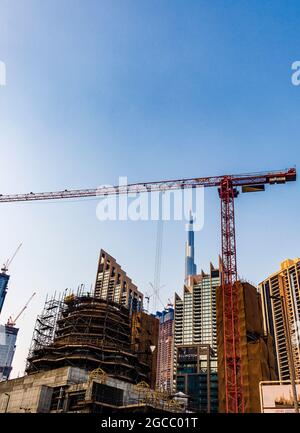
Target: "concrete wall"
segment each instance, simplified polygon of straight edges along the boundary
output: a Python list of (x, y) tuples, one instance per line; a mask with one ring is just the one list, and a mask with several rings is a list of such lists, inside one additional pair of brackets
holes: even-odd
[[(33, 413), (42, 412), (46, 413), (50, 411), (50, 406), (54, 388), (64, 386), (68, 394), (80, 390), (85, 391), (85, 400), (91, 400), (92, 396), (92, 387), (93, 381), (102, 383), (100, 379), (95, 378), (90, 382), (87, 370), (71, 367), (63, 367), (58, 369), (48, 371), (29, 375), (0, 383), (0, 413), (6, 412), (19, 413), (29, 412)], [(123, 405), (133, 405), (137, 404), (143, 393), (137, 391), (134, 385), (111, 377), (106, 377), (105, 384), (109, 386), (123, 390), (124, 394)]]
[[(96, 382), (113, 388), (117, 388), (123, 390), (123, 401), (120, 401), (121, 405), (130, 407), (145, 403), (154, 405), (158, 403), (161, 405), (165, 403), (149, 388), (140, 388), (130, 383), (104, 375), (99, 374), (92, 377), (86, 370), (72, 367), (63, 367), (58, 369), (29, 375), (19, 378), (0, 383), (0, 412), (22, 413), (27, 412), (35, 413), (40, 412), (46, 413), (51, 411), (51, 403), (54, 404), (52, 412), (56, 412), (58, 400), (60, 403), (60, 411), (67, 412), (73, 395), (78, 392), (82, 394), (79, 407), (72, 405), (72, 411), (85, 412), (90, 412), (92, 409), (90, 403), (96, 397), (92, 396), (93, 383)], [(58, 395), (60, 387), (64, 387), (61, 399)], [(100, 406), (102, 400), (98, 400)], [(53, 395), (55, 389), (57, 394)]]
[(78, 368), (66, 367), (29, 375), (23, 377), (2, 382), (0, 382), (0, 412), (49, 412), (50, 404), (54, 387), (58, 387), (69, 384), (82, 383), (86, 381), (88, 376), (87, 372)]

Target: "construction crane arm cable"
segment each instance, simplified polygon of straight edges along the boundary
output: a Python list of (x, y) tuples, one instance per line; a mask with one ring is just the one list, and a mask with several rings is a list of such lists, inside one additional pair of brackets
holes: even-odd
[(22, 245), (22, 243), (20, 243), (13, 255), (7, 262), (6, 267), (8, 268), (14, 259), (16, 255), (20, 249)]
[(34, 296), (35, 296), (36, 292), (34, 292), (29, 299), (25, 305), (15, 318), (16, 319), (12, 319), (12, 317), (9, 318), (7, 324), (9, 326), (15, 326), (16, 323), (19, 318), (23, 313), (31, 301)]
[(18, 252), (22, 245), (22, 244), (21, 242), (15, 251), (13, 255), (10, 259), (7, 259), (7, 260), (3, 265), (1, 269), (1, 271), (6, 273), (7, 272), (10, 265)]

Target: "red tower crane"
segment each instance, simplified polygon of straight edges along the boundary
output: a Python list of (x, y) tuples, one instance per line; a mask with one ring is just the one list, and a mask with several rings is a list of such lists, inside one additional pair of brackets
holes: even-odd
[(201, 187), (218, 187), (221, 204), (222, 286), (223, 308), (224, 348), (226, 401), (226, 412), (231, 413), (244, 412), (244, 400), (241, 365), (239, 323), (237, 311), (237, 292), (234, 284), (237, 278), (236, 242), (235, 233), (234, 199), (238, 196), (239, 188), (244, 192), (264, 191), (266, 184), (280, 184), (296, 180), (296, 168), (266, 172), (198, 178), (182, 179), (153, 182), (138, 183), (119, 186), (105, 187), (100, 188), (37, 193), (6, 195), (0, 195), (0, 203), (26, 201), (77, 198), (136, 193), (171, 190)]

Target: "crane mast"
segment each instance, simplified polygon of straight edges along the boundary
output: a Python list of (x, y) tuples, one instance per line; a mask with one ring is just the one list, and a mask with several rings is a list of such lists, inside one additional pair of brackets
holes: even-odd
[(245, 405), (243, 392), (240, 336), (240, 326), (237, 311), (237, 291), (235, 283), (237, 279), (237, 271), (235, 225), (234, 202), (241, 188), (243, 192), (263, 191), (266, 185), (280, 184), (296, 180), (296, 168), (256, 173), (184, 179), (168, 180), (153, 182), (137, 183), (118, 186), (105, 186), (97, 188), (76, 190), (65, 190), (61, 191), (21, 194), (0, 195), (0, 203), (11, 202), (20, 202), (40, 200), (66, 199), (137, 193), (172, 190), (202, 187), (217, 187), (221, 204), (221, 233), (222, 263), (221, 282), (223, 306), (223, 329), (224, 347), (225, 383), (226, 413), (233, 413), (245, 412)]
[(223, 333), (224, 355), (225, 371), (226, 403), (226, 413), (231, 412), (235, 413), (244, 412), (244, 401), (242, 381), (242, 372), (240, 330), (239, 317), (237, 309), (238, 301), (238, 295), (236, 286), (234, 284), (237, 279), (236, 244), (235, 231), (234, 200), (238, 193), (230, 178), (224, 176), (219, 189), (219, 194), (221, 201), (221, 232), (222, 264), (221, 281), (223, 317)]

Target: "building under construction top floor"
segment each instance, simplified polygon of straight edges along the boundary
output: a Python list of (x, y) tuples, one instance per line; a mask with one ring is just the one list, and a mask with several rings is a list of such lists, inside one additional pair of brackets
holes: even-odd
[(131, 345), (131, 319), (129, 309), (119, 304), (92, 296), (87, 293), (77, 296), (73, 294), (66, 297), (54, 298), (46, 301), (43, 312), (37, 319), (30, 351), (27, 362), (26, 372), (30, 373), (54, 369), (64, 366), (69, 366), (83, 368), (90, 371), (100, 367), (107, 374), (128, 382), (135, 383), (146, 381), (149, 373), (149, 365), (143, 363), (133, 351)]

